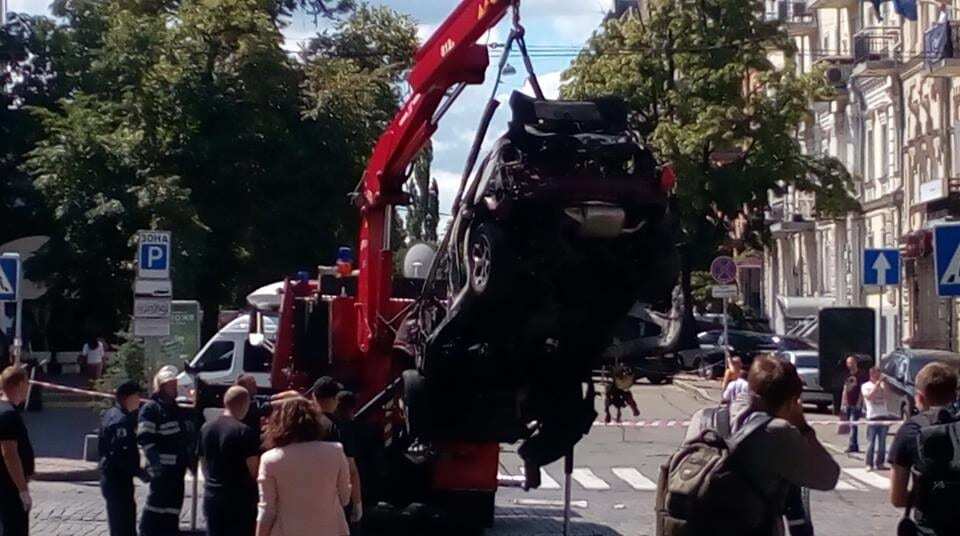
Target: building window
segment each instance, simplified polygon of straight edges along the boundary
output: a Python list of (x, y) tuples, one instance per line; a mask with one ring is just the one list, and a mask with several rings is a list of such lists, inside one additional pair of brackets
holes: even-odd
[(885, 179), (889, 174), (889, 154), (888, 131), (887, 124), (882, 124), (880, 131), (880, 177)]
[(953, 128), (952, 143), (952, 153), (953, 158), (952, 165), (952, 177), (960, 177), (960, 123), (955, 123)]
[(868, 130), (866, 140), (866, 159), (867, 163), (866, 178), (866, 182), (873, 182), (876, 176), (875, 173), (875, 166), (874, 157), (875, 151), (873, 130)]

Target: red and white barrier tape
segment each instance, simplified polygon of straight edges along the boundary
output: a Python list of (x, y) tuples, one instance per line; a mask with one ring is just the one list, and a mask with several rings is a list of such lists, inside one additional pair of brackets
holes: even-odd
[(92, 390), (88, 390), (67, 386), (36, 380), (31, 380), (31, 384), (50, 389), (73, 393), (94, 397), (103, 398), (114, 399), (115, 395)]
[[(592, 427), (605, 428), (685, 428), (689, 426), (691, 420), (680, 420), (660, 419), (658, 420), (642, 420), (606, 423), (601, 421), (595, 421)], [(35, 380), (30, 383), (46, 388), (101, 398), (113, 399), (115, 394), (83, 389)], [(902, 420), (889, 420), (877, 421), (859, 420), (854, 422), (833, 420), (810, 420), (806, 423), (812, 426), (834, 426), (843, 424), (856, 425), (895, 425), (902, 424)]]
[[(607, 423), (600, 421), (595, 421), (592, 427), (629, 428), (673, 428), (678, 427), (685, 428), (690, 425), (690, 420), (645, 420), (629, 421), (617, 423), (615, 422)], [(852, 426), (869, 425), (898, 425), (904, 422), (900, 420), (891, 420), (877, 421), (859, 420), (854, 422), (833, 420), (811, 420), (806, 423), (812, 426), (834, 426), (843, 424)]]

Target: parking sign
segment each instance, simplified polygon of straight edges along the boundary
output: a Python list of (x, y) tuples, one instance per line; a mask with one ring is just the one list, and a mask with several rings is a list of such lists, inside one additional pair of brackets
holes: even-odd
[(167, 231), (138, 231), (138, 278), (145, 279), (169, 279), (170, 274), (171, 244), (171, 233)]

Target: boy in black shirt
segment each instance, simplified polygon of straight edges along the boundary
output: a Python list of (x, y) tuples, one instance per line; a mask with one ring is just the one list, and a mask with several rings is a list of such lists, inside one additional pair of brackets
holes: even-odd
[(258, 494), (256, 481), (259, 467), (260, 439), (258, 432), (242, 422), (250, 407), (250, 394), (244, 387), (234, 386), (229, 388), (224, 397), (225, 412), (221, 417), (204, 425), (201, 430), (200, 453), (204, 463), (205, 488), (203, 507), (207, 522), (207, 534), (211, 536), (253, 536), (255, 529)]
[(29, 532), (29, 521), (28, 514), (32, 504), (27, 482), (34, 472), (34, 454), (27, 430), (17, 408), (26, 401), (29, 383), (26, 373), (21, 367), (11, 366), (4, 369), (0, 376), (0, 451), (2, 455), (0, 466), (0, 524), (4, 536), (27, 536)]
[(947, 365), (935, 362), (924, 366), (916, 377), (916, 390), (915, 401), (920, 413), (905, 422), (896, 435), (889, 452), (889, 461), (892, 466), (890, 497), (891, 503), (897, 508), (910, 507), (914, 510), (918, 534), (926, 536), (950, 536), (925, 522), (924, 510), (931, 505), (924, 505), (922, 500), (918, 501), (918, 478), (936, 478), (943, 475), (920, 474), (915, 472), (911, 487), (910, 476), (920, 463), (919, 440), (922, 428), (931, 424), (956, 419), (947, 409), (956, 401), (957, 395), (958, 378), (956, 371)]

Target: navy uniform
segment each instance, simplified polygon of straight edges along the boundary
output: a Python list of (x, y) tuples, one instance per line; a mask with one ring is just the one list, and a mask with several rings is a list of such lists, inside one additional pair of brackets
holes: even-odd
[[(188, 411), (177, 406), (174, 400), (163, 396), (159, 391), (140, 410), (137, 432), (137, 441), (146, 456), (146, 468), (150, 478), (149, 491), (140, 524), (140, 536), (174, 536), (179, 534), (179, 521), (184, 495), (184, 479), (187, 468), (192, 466), (195, 458), (195, 436), (192, 418)], [(177, 370), (173, 367), (163, 367), (155, 380), (155, 385), (159, 386), (176, 378)]]
[(136, 434), (138, 411), (125, 411), (122, 405), (124, 399), (130, 396), (137, 396), (140, 390), (136, 383), (128, 382), (117, 388), (117, 397), (118, 403), (104, 414), (101, 425), (98, 444), (100, 457), (101, 489), (105, 500), (110, 533), (111, 536), (136, 536), (136, 504), (134, 498), (134, 476), (142, 476)]

